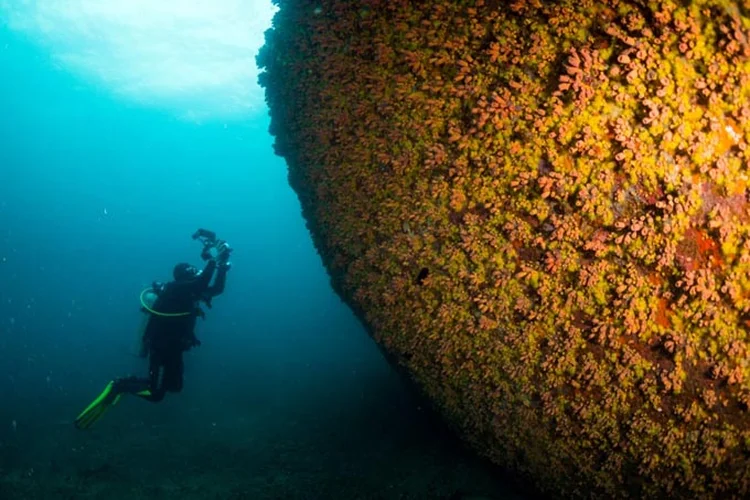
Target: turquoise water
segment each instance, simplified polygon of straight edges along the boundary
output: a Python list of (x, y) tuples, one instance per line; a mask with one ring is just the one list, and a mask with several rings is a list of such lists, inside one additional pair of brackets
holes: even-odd
[[(297, 198), (287, 185), (284, 161), (273, 154), (266, 109), (229, 118), (204, 116), (199, 120), (185, 120), (174, 108), (120, 96), (104, 83), (68, 69), (31, 36), (0, 26), (0, 282), (0, 498), (468, 498), (472, 495), (511, 498), (489, 469), (461, 448), (398, 379), (350, 311), (334, 294), (302, 219)], [(186, 261), (199, 265), (200, 246), (189, 237), (197, 227), (211, 228), (235, 248), (226, 290), (196, 329), (203, 345), (186, 354), (185, 389), (156, 405), (127, 397), (88, 432), (76, 431), (71, 420), (115, 376), (146, 373), (145, 362), (133, 355), (141, 317), (137, 294), (154, 280), (169, 280), (174, 263)]]

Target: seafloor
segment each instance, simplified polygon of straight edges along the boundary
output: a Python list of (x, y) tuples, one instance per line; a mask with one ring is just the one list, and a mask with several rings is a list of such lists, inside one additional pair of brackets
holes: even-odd
[[(3, 500), (56, 499), (281, 499), (516, 499), (522, 497), (499, 476), (497, 471), (466, 451), (392, 373), (360, 385), (308, 387), (308, 398), (290, 397), (305, 389), (299, 379), (288, 386), (277, 386), (273, 393), (263, 389), (239, 388), (246, 396), (209, 398), (217, 391), (206, 384), (154, 407), (137, 400), (126, 400), (108, 413), (95, 429), (85, 433), (75, 430), (66, 416), (75, 410), (67, 401), (54, 404), (35, 422), (19, 422), (15, 431), (0, 433), (0, 496)], [(200, 400), (214, 404), (190, 404)]]

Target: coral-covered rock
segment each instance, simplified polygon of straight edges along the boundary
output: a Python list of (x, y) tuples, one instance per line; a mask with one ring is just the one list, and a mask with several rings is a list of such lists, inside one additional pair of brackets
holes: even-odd
[(298, 194), (312, 234), (338, 292), (358, 312), (379, 344), (405, 369), (469, 443), (490, 459), (535, 480), (542, 489), (564, 495), (721, 497), (750, 496), (750, 361), (747, 354), (750, 324), (750, 220), (748, 210), (750, 57), (748, 1), (604, 0), (516, 1), (284, 0), (258, 59), (271, 113), (276, 152), (287, 159), (290, 183)]

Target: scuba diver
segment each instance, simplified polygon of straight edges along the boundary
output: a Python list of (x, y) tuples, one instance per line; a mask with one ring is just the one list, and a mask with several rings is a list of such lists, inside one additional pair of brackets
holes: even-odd
[[(204, 246), (201, 255), (206, 264), (202, 271), (186, 263), (178, 263), (173, 270), (173, 281), (166, 283), (153, 282), (152, 287), (141, 292), (141, 310), (149, 316), (141, 338), (141, 357), (149, 357), (149, 377), (125, 377), (110, 381), (100, 395), (78, 415), (74, 423), (78, 429), (89, 429), (112, 406), (116, 404), (124, 394), (131, 394), (152, 402), (160, 402), (167, 392), (180, 392), (183, 385), (183, 353), (200, 344), (194, 332), (197, 317), (206, 317), (199, 305), (202, 301), (210, 309), (212, 298), (222, 293), (225, 287), (226, 275), (231, 266), (229, 259), (232, 250), (226, 241), (217, 239), (215, 233), (200, 228), (193, 236), (194, 240), (200, 239)], [(211, 283), (215, 273), (215, 281)]]

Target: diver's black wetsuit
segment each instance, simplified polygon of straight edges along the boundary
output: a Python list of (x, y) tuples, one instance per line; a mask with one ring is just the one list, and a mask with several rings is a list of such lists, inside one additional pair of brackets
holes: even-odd
[[(154, 309), (162, 313), (177, 313), (190, 312), (190, 315), (170, 317), (151, 314), (144, 335), (144, 342), (149, 356), (149, 379), (135, 379), (123, 380), (122, 390), (129, 392), (136, 393), (142, 398), (154, 402), (162, 401), (166, 392), (180, 392), (183, 385), (183, 352), (197, 344), (194, 333), (197, 316), (202, 314), (198, 303), (202, 301), (210, 306), (211, 299), (223, 292), (225, 286), (227, 267), (220, 265), (213, 286), (211, 282), (218, 264), (211, 259), (200, 274), (193, 279), (172, 281), (163, 286), (158, 292), (158, 297), (153, 305)], [(151, 389), (144, 394), (143, 389)]]

